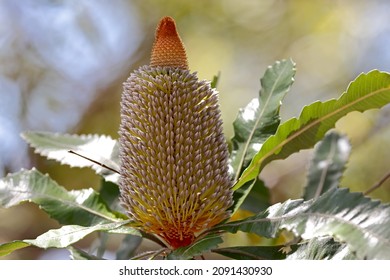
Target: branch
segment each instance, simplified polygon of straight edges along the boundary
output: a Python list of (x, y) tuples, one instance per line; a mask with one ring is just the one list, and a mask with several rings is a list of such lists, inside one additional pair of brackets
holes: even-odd
[(367, 195), (380, 187), (386, 180), (390, 178), (390, 172), (389, 172), (376, 183), (370, 188), (363, 193), (365, 195)]

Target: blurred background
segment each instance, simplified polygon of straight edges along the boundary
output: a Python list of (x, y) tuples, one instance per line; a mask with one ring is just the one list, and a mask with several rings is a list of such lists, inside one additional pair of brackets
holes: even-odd
[[(49, 173), (59, 184), (71, 189), (92, 187), (97, 189), (101, 180), (91, 170), (71, 169), (35, 155), (19, 136), (21, 131), (34, 130), (83, 134), (106, 134), (116, 138), (119, 124), (119, 105), (122, 83), (133, 69), (148, 63), (156, 25), (161, 17), (168, 15), (174, 17), (187, 50), (190, 69), (197, 72), (201, 79), (211, 79), (220, 72), (218, 89), (226, 139), (233, 137), (232, 123), (238, 110), (258, 95), (260, 80), (267, 66), (278, 60), (291, 57), (297, 64), (296, 82), (285, 100), (281, 111), (282, 121), (298, 116), (303, 106), (318, 100), (337, 98), (358, 74), (375, 69), (390, 71), (390, 2), (385, 0), (294, 1), (280, 0), (217, 0), (211, 1), (115, 0), (111, 1), (97, 0), (0, 0), (0, 176), (34, 166), (44, 173)], [(351, 113), (337, 123), (337, 129), (348, 135), (353, 147), (348, 167), (342, 180), (342, 186), (350, 187), (354, 191), (365, 191), (390, 171), (390, 106), (379, 110), (372, 110), (363, 114)], [(311, 151), (303, 151), (283, 161), (271, 162), (260, 175), (270, 189), (273, 202), (300, 197), (305, 180), (305, 174)], [(32, 238), (58, 225), (34, 205), (25, 204), (9, 209), (0, 209), (0, 243), (21, 239)], [(32, 259), (69, 258), (63, 251), (45, 251), (28, 247), (2, 259)], [(381, 188), (370, 195), (377, 199), (390, 202), (390, 182), (386, 182)], [(81, 246), (87, 246), (94, 236), (82, 241)]]

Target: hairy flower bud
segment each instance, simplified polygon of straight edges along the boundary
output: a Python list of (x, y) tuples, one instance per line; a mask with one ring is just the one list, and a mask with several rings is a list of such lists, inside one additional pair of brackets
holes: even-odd
[(133, 72), (125, 83), (121, 103), (120, 147), (121, 169), (120, 189), (122, 202), (132, 220), (144, 231), (158, 236), (173, 248), (189, 245), (193, 242), (198, 234), (228, 218), (230, 214), (227, 210), (232, 204), (232, 191), (228, 171), (228, 151), (222, 129), (217, 93), (208, 82), (198, 80), (196, 73), (189, 73), (184, 47), (177, 33), (173, 19), (167, 17), (162, 19), (156, 33), (156, 41), (153, 48), (151, 66), (144, 66)]

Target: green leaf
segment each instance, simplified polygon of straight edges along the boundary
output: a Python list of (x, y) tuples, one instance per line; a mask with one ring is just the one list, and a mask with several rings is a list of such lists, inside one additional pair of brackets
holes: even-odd
[(193, 258), (194, 256), (201, 255), (204, 253), (208, 252), (212, 249), (216, 248), (219, 244), (223, 242), (222, 238), (217, 234), (211, 234), (199, 240), (188, 246), (182, 247), (175, 250), (170, 254), (167, 257), (167, 259), (172, 260), (185, 260)]
[(213, 78), (210, 84), (210, 87), (216, 89), (219, 81), (220, 79), (220, 72), (218, 72), (218, 74), (213, 76)]
[(136, 230), (127, 226), (128, 221), (121, 221), (112, 223), (98, 224), (93, 226), (87, 227), (76, 225), (67, 225), (57, 229), (50, 230), (34, 239), (28, 239), (21, 241), (16, 241), (0, 245), (0, 252), (3, 252), (7, 254), (12, 252), (18, 249), (26, 247), (32, 245), (37, 247), (46, 249), (49, 248), (65, 248), (70, 245), (82, 239), (86, 236), (94, 232), (99, 231), (105, 231), (111, 233), (119, 233), (126, 232), (135, 235), (139, 235), (139, 232)]
[(73, 260), (104, 260), (101, 258), (99, 258), (93, 255), (91, 255), (79, 249), (72, 246), (68, 246), (67, 249), (70, 253), (70, 259)]
[(236, 247), (229, 247), (213, 249), (212, 252), (234, 259), (239, 260), (278, 260), (286, 258), (286, 254), (283, 252), (284, 246), (238, 246)]
[(27, 243), (22, 241), (16, 240), (18, 241), (13, 241), (8, 243), (0, 244), (0, 256), (5, 256), (11, 253), (16, 250), (31, 246)]
[(303, 198), (307, 200), (318, 197), (325, 192), (330, 189), (338, 187), (340, 179), (342, 175), (349, 157), (351, 147), (347, 138), (340, 135), (336, 132), (331, 132), (326, 135), (322, 141), (318, 143), (314, 150), (314, 156), (311, 161), (308, 173), (308, 179)]
[(284, 60), (276, 62), (266, 70), (264, 75), (261, 79), (261, 89), (259, 93), (259, 97), (254, 99), (244, 108), (239, 110), (238, 115), (233, 124), (234, 128), (234, 136), (231, 140), (232, 144), (231, 161), (231, 165), (235, 174), (235, 181), (237, 180), (243, 168), (247, 166), (254, 155), (259, 151), (261, 146), (267, 138), (275, 133), (280, 121), (279, 110), (283, 99), (290, 88), (294, 80), (295, 70), (295, 63), (291, 60)]
[[(62, 227), (58, 229), (50, 230), (33, 240), (22, 240), (25, 242), (38, 247), (46, 249), (49, 248), (64, 248), (82, 239), (86, 236), (94, 232), (99, 231), (105, 231), (113, 233), (117, 233), (123, 231), (119, 228), (123, 228), (127, 221), (123, 222), (118, 222), (102, 224), (98, 224), (93, 226), (87, 227), (76, 225), (67, 225)], [(133, 234), (138, 234), (138, 231), (132, 228), (130, 228), (125, 231), (129, 231)]]
[(81, 157), (71, 153), (69, 151), (73, 151), (116, 170), (119, 170), (119, 154), (117, 141), (108, 136), (92, 135), (74, 135), (45, 132), (33, 132), (32, 131), (22, 133), (22, 137), (41, 155), (72, 167), (88, 167), (93, 169), (98, 174), (104, 176), (105, 180), (117, 183), (119, 178), (117, 173), (110, 170)]
[(107, 204), (110, 209), (123, 213), (125, 212), (123, 208), (120, 203), (119, 197), (120, 193), (118, 185), (112, 182), (106, 181), (103, 178), (101, 181), (101, 185), (99, 193), (100, 193), (100, 196), (105, 203)]
[(346, 189), (335, 188), (329, 190), (319, 197), (310, 201), (296, 200), (289, 200), (282, 204), (279, 203), (272, 206), (264, 212), (242, 220), (216, 226), (213, 230), (224, 230), (234, 233), (238, 231), (251, 232), (266, 237), (271, 238), (275, 237), (280, 230), (285, 229), (292, 231), (295, 235), (307, 239), (324, 236), (331, 236), (340, 242), (345, 242), (350, 250), (356, 253), (357, 258), (362, 259), (390, 259), (390, 205), (383, 205), (378, 201), (374, 201), (364, 196), (360, 193), (351, 193)]
[(285, 159), (290, 155), (300, 150), (310, 148), (323, 137), (328, 130), (334, 127), (335, 124), (340, 118), (353, 111), (357, 111), (362, 112), (371, 109), (380, 108), (390, 102), (390, 74), (375, 70), (366, 74), (362, 74), (354, 81), (349, 86), (346, 92), (337, 100), (333, 99), (325, 102), (316, 102), (308, 106), (304, 107), (299, 117), (291, 119), (280, 125), (275, 135), (271, 136), (267, 140), (262, 146), (259, 152), (255, 155), (250, 164), (244, 171), (239, 180), (235, 184), (234, 189), (240, 188), (243, 184), (256, 178), (264, 166), (271, 161), (278, 159)]
[(85, 189), (68, 191), (59, 185), (47, 175), (44, 175), (35, 169), (30, 170), (23, 170), (0, 179), (0, 206), (7, 208), (11, 207), (23, 202), (32, 202), (36, 204), (52, 217), (62, 224), (76, 224), (86, 226), (108, 221), (115, 221), (122, 220), (123, 216), (118, 217), (110, 210), (93, 189)]
[[(232, 213), (235, 213), (238, 209), (242, 209), (250, 211), (256, 213), (264, 210), (270, 206), (270, 198), (269, 189), (265, 186), (263, 181), (258, 178), (255, 180), (246, 183), (244, 186), (237, 190), (233, 194), (233, 199), (234, 203), (231, 208)], [(249, 192), (251, 193), (249, 197)]]
[(322, 237), (318, 238), (314, 238), (303, 244), (293, 253), (286, 258), (289, 260), (336, 260), (347, 259), (349, 260), (356, 259), (356, 255), (352, 252), (348, 250), (348, 247), (344, 244), (336, 242), (333, 238), (329, 237)]
[(121, 260), (125, 260), (129, 259), (133, 256), (135, 251), (139, 246), (142, 240), (142, 237), (137, 235), (130, 235), (130, 234), (125, 236), (120, 245), (116, 253), (116, 259)]

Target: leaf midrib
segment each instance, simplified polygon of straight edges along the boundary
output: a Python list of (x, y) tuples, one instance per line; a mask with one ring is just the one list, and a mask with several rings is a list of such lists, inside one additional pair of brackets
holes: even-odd
[[(305, 132), (324, 120), (330, 118), (335, 115), (347, 108), (352, 107), (356, 104), (375, 95), (380, 93), (384, 91), (390, 90), (390, 86), (376, 90), (357, 99), (349, 103), (348, 103), (332, 112), (309, 123), (305, 126), (290, 134), (288, 137), (266, 153), (264, 155), (258, 162), (259, 164), (254, 165), (250, 165), (244, 172), (242, 177), (235, 183), (233, 190), (235, 190), (242, 186), (242, 184), (236, 187), (237, 184), (247, 177), (251, 173), (266, 159), (274, 154), (278, 149), (282, 148), (285, 144), (289, 142), (293, 139), (296, 138)], [(320, 104), (325, 104), (330, 101), (325, 102)], [(275, 137), (278, 135), (276, 134), (273, 136)], [(259, 153), (262, 151), (260, 149)], [(338, 101), (342, 99), (340, 98)]]
[[(383, 238), (374, 232), (369, 230), (369, 228), (363, 227), (358, 224), (352, 222), (352, 221), (344, 219), (335, 215), (325, 214), (327, 213), (312, 212), (307, 213), (300, 213), (298, 218), (309, 218), (315, 216), (319, 218), (323, 218), (336, 220), (343, 224), (346, 224), (357, 229), (358, 232), (363, 232), (364, 236), (367, 234), (372, 237), (376, 238), (382, 242), (382, 244), (386, 244), (387, 247), (390, 247), (390, 239)], [(267, 221), (276, 222), (284, 220), (294, 219), (297, 215), (295, 212), (294, 214), (277, 217), (270, 217), (255, 219), (227, 224), (219, 226), (222, 230), (224, 226), (229, 226), (238, 227), (242, 225), (255, 223), (260, 222), (265, 222)], [(286, 228), (286, 226), (282, 226), (281, 228)]]
[[(43, 239), (47, 240), (47, 239), (55, 241), (61, 241), (65, 237), (81, 233), (88, 232), (87, 235), (95, 231), (108, 231), (116, 229), (122, 226), (129, 221), (124, 221), (120, 223), (113, 222), (115, 223), (107, 223), (103, 224), (101, 223), (96, 225), (90, 226), (70, 225), (66, 225), (58, 229), (51, 230), (39, 236), (35, 239), (26, 239), (21, 242), (26, 242), (33, 245), (39, 243), (39, 239)], [(73, 229), (69, 231), (64, 231), (64, 227), (68, 227), (71, 229), (73, 226)], [(59, 234), (53, 235), (49, 234), (54, 232)]]
[[(241, 159), (237, 168), (236, 175), (233, 181), (237, 181), (243, 164), (245, 160), (245, 156), (252, 140), (254, 134), (260, 121), (260, 120), (264, 114), (267, 107), (272, 97), (277, 84), (288, 67), (286, 66), (285, 66), (282, 71), (273, 84), (273, 85), (269, 93), (265, 103), (263, 104), (262, 109), (254, 124), (254, 125), (244, 147)], [(260, 97), (259, 99), (259, 107), (260, 105)]]
[[(80, 208), (94, 215), (105, 219), (113, 222), (117, 222), (122, 221), (122, 220), (109, 217), (103, 214), (85, 206), (81, 204), (76, 203), (69, 200), (64, 200), (60, 199), (56, 196), (48, 195), (44, 193), (37, 193), (40, 195), (37, 197), (36, 195), (34, 196), (38, 198), (43, 198), (55, 200), (67, 205)], [(32, 202), (33, 202), (33, 198), (35, 193), (18, 189), (13, 187), (12, 192), (17, 192), (17, 193), (33, 195), (33, 196), (30, 196), (30, 198), (26, 200)]]

